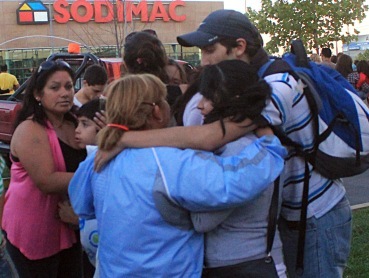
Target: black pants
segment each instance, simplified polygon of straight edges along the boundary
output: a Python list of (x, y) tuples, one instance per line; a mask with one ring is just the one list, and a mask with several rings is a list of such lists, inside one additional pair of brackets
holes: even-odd
[(21, 253), (19, 249), (7, 241), (6, 244), (6, 248), (15, 265), (20, 278), (82, 278), (82, 251), (81, 244), (78, 242), (68, 249), (63, 250), (53, 256), (37, 260), (30, 260)]
[(234, 265), (222, 267), (214, 268), (204, 268), (202, 276), (204, 278), (230, 278), (228, 277), (237, 278), (279, 278), (276, 270), (274, 261), (272, 259), (267, 263), (265, 258), (256, 260), (249, 261)]

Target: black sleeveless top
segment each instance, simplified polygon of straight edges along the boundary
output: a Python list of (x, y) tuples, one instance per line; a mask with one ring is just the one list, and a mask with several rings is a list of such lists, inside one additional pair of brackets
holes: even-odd
[[(77, 170), (79, 163), (86, 159), (87, 153), (86, 149), (75, 149), (64, 142), (58, 138), (58, 139), (61, 149), (65, 163), (67, 172), (74, 172)], [(19, 162), (19, 158), (15, 156), (10, 153), (10, 155), (13, 161), (18, 162)]]
[(58, 139), (64, 159), (66, 167), (66, 171), (69, 172), (74, 172), (77, 170), (79, 163), (86, 159), (87, 153), (86, 149), (75, 149), (59, 139)]

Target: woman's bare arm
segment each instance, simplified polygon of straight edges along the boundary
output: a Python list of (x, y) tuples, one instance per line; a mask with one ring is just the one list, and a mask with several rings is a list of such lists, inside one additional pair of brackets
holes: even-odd
[(109, 151), (99, 150), (95, 158), (95, 170), (99, 171), (105, 164), (125, 148), (138, 148), (164, 146), (174, 147), (183, 149), (188, 148), (212, 151), (227, 143), (240, 137), (249, 132), (252, 132), (256, 127), (251, 120), (247, 119), (240, 123), (236, 123), (229, 121), (225, 122), (226, 133), (224, 136), (219, 121), (201, 126), (176, 127), (160, 129), (140, 131), (133, 131), (125, 132), (113, 150)]
[(53, 157), (48, 138), (45, 128), (34, 122), (29, 120), (27, 120), (20, 124), (15, 131), (11, 143), (11, 152), (14, 156), (18, 157), (23, 166), (38, 188), (43, 192), (47, 194), (56, 193), (67, 192), (69, 182), (73, 175), (73, 173), (61, 172), (56, 171)]
[(175, 147), (183, 149), (188, 148), (205, 150), (210, 151), (214, 150), (227, 143), (234, 140), (255, 129), (257, 127), (252, 124), (251, 120), (247, 119), (241, 123), (225, 122), (226, 133), (224, 136), (221, 127), (220, 122), (215, 122), (210, 124), (199, 126), (178, 127), (132, 132), (128, 132), (124, 134), (119, 143), (120, 146), (124, 148), (128, 147), (135, 148), (159, 146), (166, 146)]

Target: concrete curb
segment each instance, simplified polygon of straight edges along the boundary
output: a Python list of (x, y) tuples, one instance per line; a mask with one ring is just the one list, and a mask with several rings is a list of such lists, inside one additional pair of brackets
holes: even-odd
[(369, 203), (362, 203), (364, 204), (360, 204), (351, 206), (351, 209), (354, 210), (364, 208), (369, 207)]

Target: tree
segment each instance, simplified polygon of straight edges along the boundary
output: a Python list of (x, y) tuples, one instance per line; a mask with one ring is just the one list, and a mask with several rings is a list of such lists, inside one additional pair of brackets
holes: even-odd
[(333, 42), (340, 41), (347, 43), (357, 39), (358, 30), (354, 29), (354, 34), (350, 34), (347, 30), (343, 30), (343, 27), (352, 25), (357, 21), (361, 22), (365, 17), (365, 13), (368, 9), (368, 5), (364, 5), (365, 0), (298, 0), (291, 1), (285, 0), (262, 0), (262, 6), (260, 11), (256, 11), (250, 8), (247, 9), (247, 14), (251, 21), (255, 23), (261, 33), (268, 34), (271, 36), (271, 40), (266, 45), (266, 50), (272, 53), (278, 52), (278, 48), (282, 46), (285, 50), (289, 47), (291, 40), (299, 38), (303, 40), (309, 52), (314, 48), (318, 54), (320, 47), (329, 47), (333, 48)]
[[(103, 9), (104, 16), (111, 18), (109, 21), (103, 24), (95, 25), (95, 28), (99, 29), (105, 34), (110, 34), (114, 38), (115, 46), (115, 57), (122, 58), (122, 49), (123, 51), (125, 37), (130, 33), (135, 30), (136, 26), (136, 22), (140, 22), (140, 27), (141, 29), (145, 29), (147, 24), (141, 22), (137, 16), (136, 18), (133, 14), (130, 17), (130, 22), (127, 22), (127, 10), (126, 6), (131, 5), (131, 1), (121, 0), (102, 0), (101, 2), (105, 3), (102, 9)], [(79, 31), (80, 34), (73, 30), (71, 30), (79, 39), (83, 43), (90, 46), (90, 50), (94, 52), (98, 52), (102, 50), (101, 44), (106, 41), (93, 30), (92, 30), (87, 22), (84, 26), (80, 26), (83, 32)], [(120, 16), (125, 20), (118, 20)]]
[(364, 60), (369, 61), (369, 49), (366, 50), (362, 53), (358, 54), (355, 60)]

